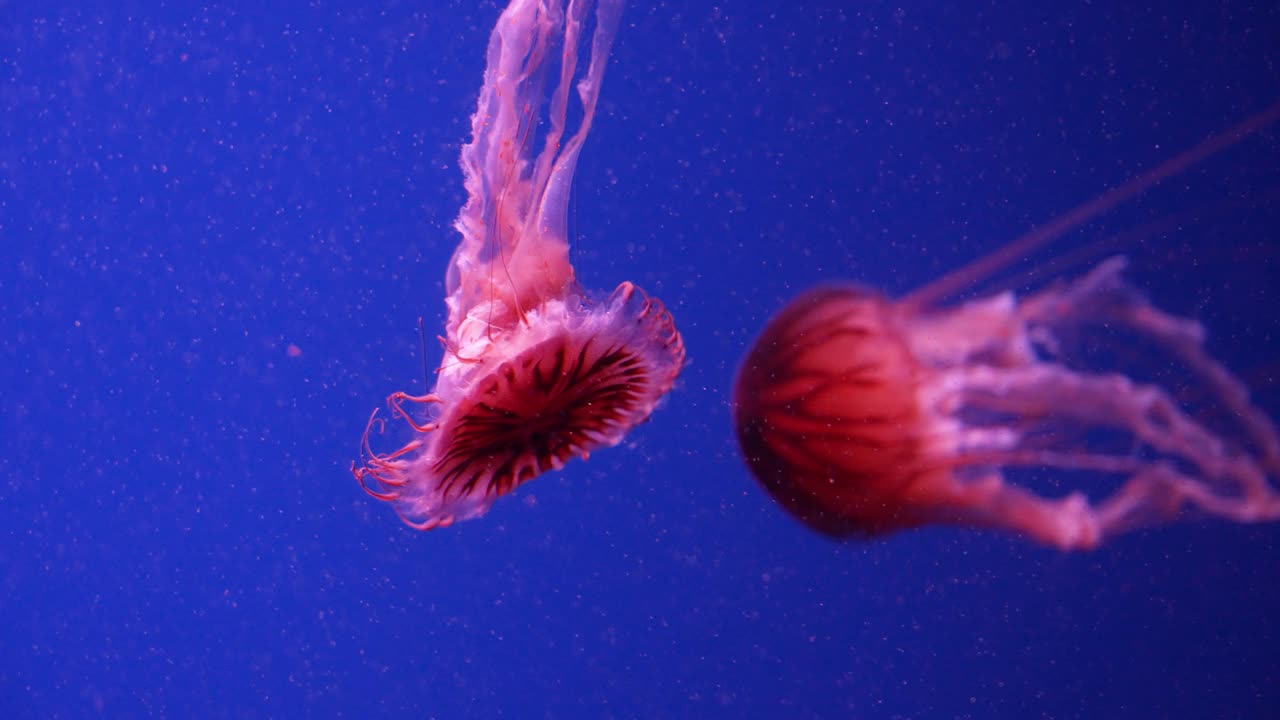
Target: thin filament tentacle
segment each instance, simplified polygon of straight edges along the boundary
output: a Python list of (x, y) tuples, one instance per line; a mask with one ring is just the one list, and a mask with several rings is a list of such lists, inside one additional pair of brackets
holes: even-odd
[(997, 271), (1156, 185), (1280, 120), (1280, 101), (1226, 130), (1211, 136), (1186, 151), (1068, 211), (1047, 223), (1033, 229), (994, 252), (980, 258), (916, 290), (901, 300), (901, 307), (913, 309), (929, 306)]

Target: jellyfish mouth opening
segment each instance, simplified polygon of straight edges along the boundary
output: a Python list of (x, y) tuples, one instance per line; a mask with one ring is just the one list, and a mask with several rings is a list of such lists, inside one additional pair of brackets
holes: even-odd
[(441, 421), (440, 452), (433, 468), (446, 493), (500, 495), (550, 469), (560, 469), (574, 454), (584, 458), (594, 449), (616, 444), (626, 429), (640, 420), (652, 381), (640, 354), (625, 344), (608, 344), (599, 338), (568, 333), (547, 339), (527, 349), (476, 382), (475, 390), (455, 405)]

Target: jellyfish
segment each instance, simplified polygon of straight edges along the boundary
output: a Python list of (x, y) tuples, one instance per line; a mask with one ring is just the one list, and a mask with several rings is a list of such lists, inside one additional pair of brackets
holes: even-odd
[[(1278, 104), (1016, 240), (999, 251), (896, 301), (863, 286), (828, 286), (802, 294), (770, 320), (741, 365), (734, 383), (733, 412), (739, 446), (753, 475), (784, 509), (814, 530), (830, 536), (872, 538), (907, 529), (942, 524), (1007, 530), (1061, 550), (1090, 549), (1124, 532), (1172, 520), (1187, 510), (1243, 523), (1280, 520), (1280, 436), (1274, 423), (1251, 402), (1247, 388), (1204, 350), (1205, 331), (1198, 323), (1157, 308), (1124, 278), (1125, 259), (1112, 257), (1077, 279), (1050, 283), (1021, 298), (1008, 291), (948, 306), (940, 301), (1120, 202), (1274, 121), (1280, 114)], [(1097, 338), (1100, 330), (1175, 361), (1232, 418), (1226, 429), (1214, 427), (1154, 379), (1129, 377), (1090, 357), (1073, 357), (1061, 339)], [(1087, 477), (1111, 489), (1091, 497), (1081, 490), (1038, 493), (1020, 477), (1049, 470), (1067, 478)]]
[[(674, 382), (684, 360), (684, 343), (664, 305), (626, 281), (605, 298), (594, 297), (579, 286), (569, 259), (567, 216), (569, 197), (578, 157), (593, 121), (610, 46), (621, 14), (622, 0), (599, 0), (585, 71), (579, 73), (579, 41), (589, 20), (589, 0), (513, 0), (501, 15), (489, 39), (484, 81), (472, 123), (472, 138), (460, 154), (468, 198), (455, 224), (462, 238), (447, 269), (445, 352), (432, 392), (426, 394), (392, 393), (387, 400), (393, 415), (406, 422), (413, 438), (393, 453), (377, 453), (370, 447), (369, 433), (385, 424), (374, 412), (362, 438), (360, 462), (351, 469), (362, 487), (373, 497), (390, 503), (407, 524), (422, 531), (479, 516), (500, 496), (577, 456), (618, 444), (632, 427), (645, 420)], [(579, 101), (576, 129), (568, 121), (573, 92)], [(549, 100), (541, 95), (548, 75), (554, 80)], [(535, 156), (531, 148), (540, 136), (541, 148)]]

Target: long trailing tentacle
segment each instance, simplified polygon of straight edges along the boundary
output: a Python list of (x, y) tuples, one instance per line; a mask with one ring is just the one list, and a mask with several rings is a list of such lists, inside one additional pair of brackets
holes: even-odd
[(979, 258), (910, 293), (899, 302), (902, 308), (916, 310), (927, 307), (987, 277), (1081, 225), (1105, 213), (1167, 179), (1180, 173), (1280, 120), (1280, 102), (1275, 102), (1224, 131), (1211, 136), (1181, 153), (1045, 223), (1012, 240), (993, 252)]

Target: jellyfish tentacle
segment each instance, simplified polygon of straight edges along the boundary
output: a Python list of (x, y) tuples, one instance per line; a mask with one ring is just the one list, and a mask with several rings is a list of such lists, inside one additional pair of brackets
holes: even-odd
[[(368, 436), (376, 425), (380, 432), (385, 426), (385, 421), (377, 417), (376, 409), (371, 415), (362, 436), (358, 463), (353, 462), (351, 470), (355, 478), (366, 493), (375, 498), (386, 501), (396, 500), (400, 495), (398, 489), (407, 484), (408, 480), (405, 474), (408, 465), (399, 458), (421, 448), (421, 442), (413, 440), (392, 453), (384, 454), (376, 453), (371, 446)], [(380, 486), (394, 489), (390, 492), (370, 487), (370, 477)]]
[(1280, 120), (1280, 102), (1276, 102), (1250, 116), (1228, 129), (1204, 139), (1199, 143), (1150, 169), (1037, 227), (1008, 243), (996, 251), (973, 261), (916, 290), (901, 301), (903, 307), (918, 308), (927, 306), (971, 285), (976, 281), (990, 275), (1086, 222), (1095, 218), (1167, 179), (1176, 175)]
[[(544, 171), (539, 167), (538, 209), (531, 218), (538, 233), (561, 238), (567, 237), (568, 199), (580, 152), (593, 123), (607, 60), (622, 10), (622, 0), (600, 0), (596, 7), (596, 25), (592, 40), (591, 52), (586, 72), (576, 85), (582, 112), (576, 131), (560, 148), (558, 153), (544, 152), (543, 157), (549, 157), (550, 167)], [(577, 37), (591, 3), (584, 0), (571, 0), (565, 20), (566, 38), (562, 67), (577, 66)], [(568, 93), (568, 81), (564, 76), (556, 92), (557, 100), (561, 90)], [(565, 108), (556, 104), (556, 111), (562, 113)], [(564, 121), (562, 117), (555, 124), (562, 128)], [(570, 52), (570, 39), (574, 47)]]
[[(1258, 521), (1280, 518), (1280, 494), (1271, 486), (1264, 470), (1248, 456), (1232, 452), (1223, 441), (1182, 411), (1167, 393), (1158, 387), (1136, 383), (1121, 375), (1091, 375), (1077, 373), (1058, 365), (1046, 364), (1016, 369), (999, 369), (981, 366), (948, 371), (945, 383), (964, 406), (1020, 415), (1039, 414), (1127, 431), (1166, 460), (1147, 460), (1122, 489), (1116, 492), (1106, 514), (1119, 528), (1140, 525), (1134, 518), (1162, 519), (1188, 503), (1208, 513), (1241, 521)], [(1058, 454), (1028, 450), (1025, 459), (1049, 466), (1073, 466), (1072, 453)], [(1195, 477), (1176, 469), (1172, 461), (1185, 462), (1196, 469)], [(939, 397), (939, 401), (956, 402), (956, 397)], [(1115, 470), (1121, 471), (1126, 460), (1119, 460)], [(1100, 461), (1088, 461), (1082, 456), (1080, 461), (1100, 466)], [(972, 448), (955, 448), (962, 453)]]
[(1167, 314), (1143, 300), (1139, 299), (1122, 309), (1118, 316), (1133, 329), (1162, 343), (1188, 367), (1206, 381), (1214, 394), (1231, 413), (1260, 453), (1263, 465), (1272, 475), (1280, 475), (1280, 431), (1272, 420), (1260, 409), (1251, 402), (1248, 387), (1204, 350), (1204, 329), (1195, 321)]
[(448, 527), (454, 523), (454, 517), (450, 515), (439, 517), (432, 517), (423, 521), (414, 521), (398, 510), (397, 513), (402, 522), (412, 528), (422, 531), (426, 531), (438, 528)]
[(1058, 326), (1068, 322), (1079, 323), (1092, 319), (1108, 305), (1126, 304), (1134, 302), (1138, 296), (1137, 292), (1123, 280), (1123, 273), (1129, 264), (1126, 258), (1118, 256), (1109, 258), (1082, 277), (1068, 283), (1058, 283), (1023, 299), (1018, 308), (1017, 314), (1022, 321), (1030, 325)]
[[(922, 402), (940, 417), (955, 418), (961, 408), (981, 409), (1023, 418), (1064, 419), (1127, 431), (1160, 458), (1146, 459), (1026, 448), (1021, 432), (1002, 426), (968, 426), (954, 420), (941, 431), (962, 463), (1068, 467), (1129, 475), (1127, 481), (1093, 509), (1100, 537), (1166, 521), (1186, 506), (1243, 523), (1280, 519), (1280, 495), (1267, 476), (1280, 468), (1280, 436), (1271, 420), (1250, 402), (1247, 388), (1204, 350), (1204, 330), (1197, 322), (1158, 310), (1122, 278), (1126, 260), (1112, 257), (1078, 280), (1045, 289), (1015, 305), (1005, 306), (995, 298), (962, 306), (947, 320), (980, 318), (990, 330), (982, 336), (995, 339), (983, 347), (961, 337), (943, 355), (953, 360), (920, 395)], [(1240, 453), (1181, 409), (1165, 390), (1115, 374), (1083, 374), (1024, 352), (1023, 338), (1033, 337), (1040, 346), (1053, 342), (1054, 331), (1069, 325), (1105, 323), (1119, 323), (1165, 347), (1210, 384), (1215, 395), (1232, 414), (1261, 454), (1256, 458)], [(980, 354), (1001, 359), (1000, 365), (959, 362)], [(1063, 542), (1039, 535), (1038, 539), (1063, 547)], [(1035, 524), (1035, 508), (1022, 507)], [(1180, 462), (1194, 468), (1194, 474), (1178, 468)], [(1012, 310), (1005, 318), (1001, 314), (1003, 306)]]
[(1113, 455), (1094, 452), (1049, 450), (1016, 446), (1012, 449), (988, 449), (974, 444), (959, 452), (948, 466), (954, 469), (977, 466), (1000, 465), (1007, 466), (1044, 467), (1088, 471), (1111, 474), (1136, 474), (1146, 470), (1150, 462), (1136, 457)]
[(461, 363), (470, 364), (477, 364), (483, 362), (483, 358), (478, 356), (473, 357), (469, 356), (464, 356), (454, 343), (444, 336), (436, 336), (446, 354), (451, 355)]
[[(1209, 514), (1242, 523), (1264, 522), (1280, 519), (1280, 497), (1273, 494), (1261, 497), (1225, 496), (1214, 492), (1202, 482), (1178, 470), (1170, 463), (1155, 463), (1129, 478), (1125, 484), (1097, 505), (1096, 512), (1105, 535), (1110, 536), (1171, 520), (1187, 505)], [(1242, 474), (1251, 474), (1254, 469), (1241, 467)]]
[[(380, 500), (390, 502), (395, 500), (399, 497), (399, 493), (386, 493), (375, 490), (367, 484), (366, 476), (373, 474), (363, 469), (358, 469), (353, 467), (353, 472), (363, 491), (373, 498)], [(376, 475), (373, 475), (374, 479), (378, 479)]]
[(1092, 549), (1100, 543), (1105, 535), (1101, 520), (1082, 493), (1073, 493), (1058, 499), (1045, 498), (1005, 481), (999, 472), (993, 470), (977, 478), (962, 480), (950, 476), (941, 488), (933, 486), (918, 511), (926, 521), (945, 521), (1010, 529), (1037, 541), (1064, 550)]
[(394, 414), (401, 418), (415, 430), (420, 433), (432, 432), (438, 428), (438, 424), (434, 422), (422, 424), (415, 421), (403, 407), (403, 402), (411, 402), (421, 404), (439, 404), (443, 402), (436, 394), (427, 394), (416, 396), (410, 395), (402, 391), (397, 391), (389, 396), (387, 401)]
[(403, 391), (398, 391), (389, 395), (389, 402), (396, 403), (404, 401), (426, 404), (437, 404), (442, 402), (438, 395), (431, 393), (420, 395), (411, 395)]
[(531, 178), (534, 198), (540, 198), (543, 194), (550, 174), (561, 147), (561, 140), (565, 129), (570, 88), (577, 65), (578, 37), (581, 26), (581, 19), (573, 17), (578, 11), (575, 3), (569, 9), (565, 22), (565, 42), (562, 51), (560, 74), (549, 103), (548, 120), (548, 128), (544, 141), (544, 150), (538, 156)]
[(1280, 430), (1266, 414), (1251, 402), (1249, 389), (1204, 349), (1206, 334), (1202, 325), (1194, 320), (1167, 313), (1154, 306), (1139, 292), (1124, 280), (1122, 274), (1127, 265), (1125, 258), (1116, 257), (1105, 261), (1084, 277), (1064, 287), (1045, 290), (1024, 301), (1020, 315), (1031, 325), (1059, 326), (1068, 321), (1080, 323), (1117, 322), (1163, 346), (1189, 369), (1206, 381), (1214, 395), (1235, 418), (1248, 438), (1258, 449), (1262, 466), (1272, 475), (1280, 475)]

